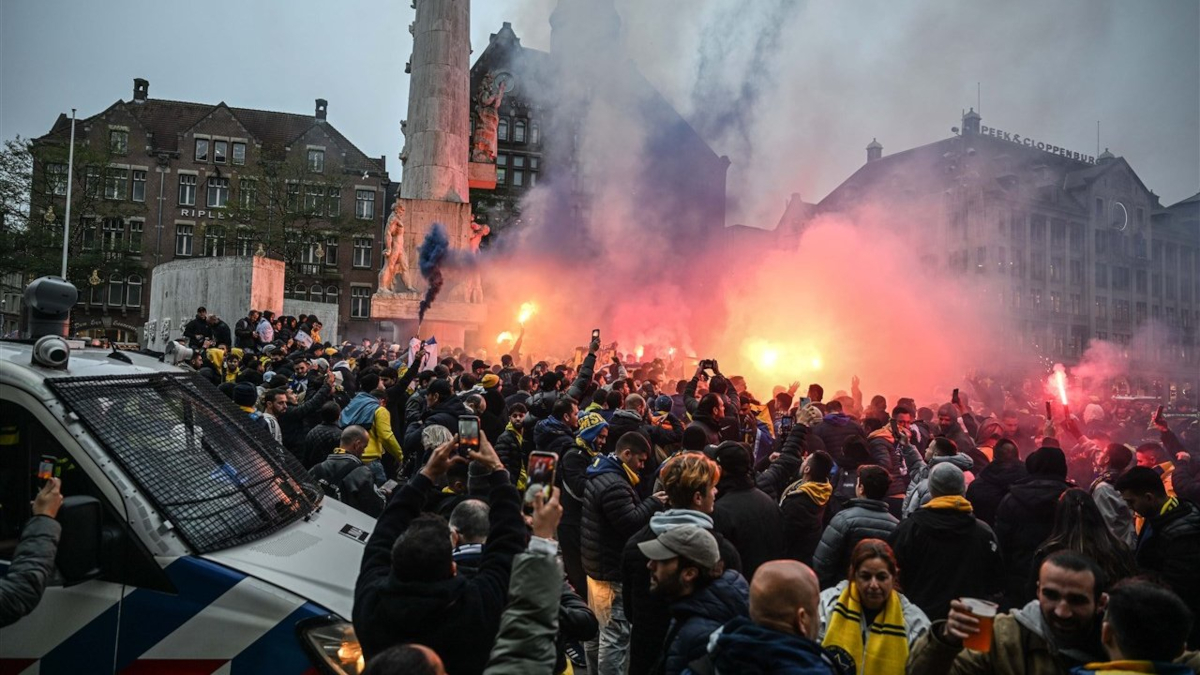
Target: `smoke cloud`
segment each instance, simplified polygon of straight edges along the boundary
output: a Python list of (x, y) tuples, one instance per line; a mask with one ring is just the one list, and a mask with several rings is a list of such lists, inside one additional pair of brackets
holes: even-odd
[(428, 285), (424, 298), (420, 301), (418, 323), (422, 322), (427, 311), (432, 305), (444, 285), (444, 279), (441, 267), (449, 247), (449, 241), (442, 223), (434, 223), (424, 239), (418, 251), (419, 259), (419, 270)]

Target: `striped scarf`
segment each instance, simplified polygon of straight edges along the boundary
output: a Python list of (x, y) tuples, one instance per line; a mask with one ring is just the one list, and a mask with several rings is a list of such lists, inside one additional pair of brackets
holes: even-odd
[(864, 619), (857, 585), (852, 580), (840, 595), (831, 613), (828, 626), (822, 644), (828, 647), (836, 646), (844, 649), (856, 659), (858, 675), (904, 675), (909, 651), (906, 626), (900, 596), (894, 589), (883, 609), (869, 626), (863, 626)]

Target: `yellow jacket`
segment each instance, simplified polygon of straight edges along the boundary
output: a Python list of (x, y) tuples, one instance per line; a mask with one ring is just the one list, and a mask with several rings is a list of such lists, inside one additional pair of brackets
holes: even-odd
[(385, 406), (381, 405), (375, 411), (368, 444), (362, 455), (363, 463), (379, 460), (385, 450), (399, 461), (403, 462), (403, 455), (401, 447), (393, 431), (391, 424), (390, 414)]

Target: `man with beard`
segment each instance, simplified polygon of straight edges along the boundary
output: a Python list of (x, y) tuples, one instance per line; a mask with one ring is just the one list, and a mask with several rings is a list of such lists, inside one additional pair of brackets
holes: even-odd
[(909, 656), (907, 672), (925, 675), (1034, 675), (1066, 673), (1072, 668), (1104, 659), (1105, 653), (1100, 640), (1101, 617), (1107, 604), (1106, 581), (1103, 571), (1090, 559), (1072, 552), (1060, 552), (1045, 560), (1039, 570), (1037, 598), (1021, 608), (996, 616), (993, 623), (991, 649), (987, 652), (963, 649), (963, 640), (980, 631), (980, 622), (959, 599), (952, 601), (946, 622), (935, 626), (914, 644)]
[(710, 532), (695, 525), (686, 525), (664, 531), (656, 539), (638, 544), (641, 553), (649, 559), (648, 568), (651, 572), (651, 592), (669, 599), (672, 621), (667, 637), (663, 666), (658, 672), (674, 675), (685, 672), (691, 663), (706, 656), (709, 636), (722, 625), (738, 617), (747, 617), (749, 609), (749, 587), (745, 579), (735, 570), (718, 571), (720, 556), (716, 540)]

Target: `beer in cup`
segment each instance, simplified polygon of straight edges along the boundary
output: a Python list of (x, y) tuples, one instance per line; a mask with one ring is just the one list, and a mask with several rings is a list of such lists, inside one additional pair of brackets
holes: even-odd
[(978, 619), (980, 630), (964, 639), (963, 647), (984, 653), (990, 652), (992, 639), (993, 624), (998, 608), (996, 603), (974, 598), (960, 598), (960, 602), (964, 604), (971, 615)]

